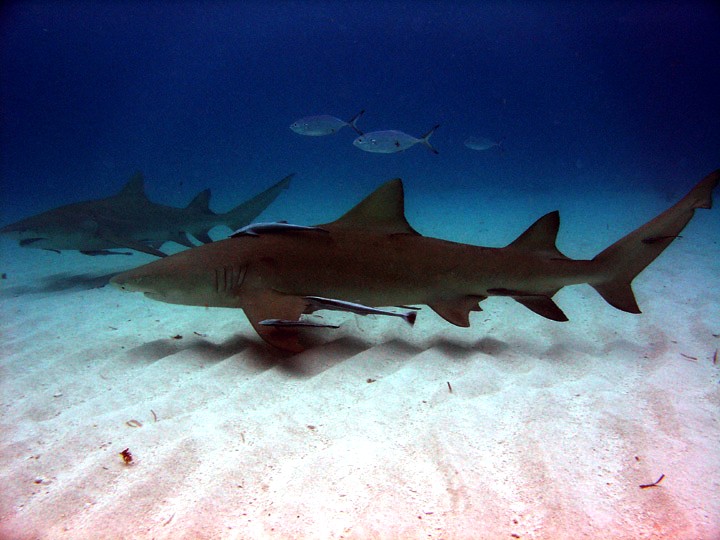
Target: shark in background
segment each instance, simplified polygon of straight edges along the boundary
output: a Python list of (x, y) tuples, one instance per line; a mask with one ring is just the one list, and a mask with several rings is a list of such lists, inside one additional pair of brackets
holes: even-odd
[(630, 283), (676, 239), (698, 208), (712, 208), (712, 191), (717, 187), (720, 177), (719, 169), (705, 177), (676, 204), (588, 260), (574, 260), (561, 253), (555, 245), (560, 221), (557, 210), (540, 218), (507, 247), (496, 248), (457, 243), (420, 235), (405, 219), (403, 187), (400, 179), (390, 180), (334, 222), (310, 228), (277, 225), (257, 230), (255, 236), (243, 234), (185, 251), (112, 277), (111, 283), (122, 290), (143, 292), (148, 298), (174, 304), (243, 309), (253, 327), (264, 340), (283, 351), (298, 352), (308, 347), (303, 328), (334, 327), (300, 317), (322, 309), (340, 310), (362, 315), (376, 314), (402, 316), (412, 325), (413, 316), (375, 309), (380, 306), (408, 307), (414, 305), (427, 305), (450, 324), (468, 328), (471, 312), (481, 311), (479, 304), (489, 296), (509, 296), (535, 313), (555, 321), (569, 320), (552, 298), (564, 286), (588, 283), (613, 307), (631, 313), (641, 313)]
[(109, 250), (126, 248), (160, 257), (167, 256), (160, 249), (164, 243), (172, 241), (187, 247), (194, 247), (188, 235), (192, 236), (202, 243), (210, 243), (209, 231), (216, 226), (225, 225), (235, 230), (247, 225), (257, 218), (288, 186), (294, 174), (290, 174), (262, 192), (225, 213), (216, 213), (209, 209), (210, 189), (203, 190), (183, 209), (150, 202), (145, 192), (143, 175), (138, 171), (116, 195), (101, 199), (68, 204), (24, 219), (0, 229), (0, 234), (15, 238), (22, 247), (50, 250), (59, 252), (63, 250), (75, 250), (88, 255), (128, 254)]

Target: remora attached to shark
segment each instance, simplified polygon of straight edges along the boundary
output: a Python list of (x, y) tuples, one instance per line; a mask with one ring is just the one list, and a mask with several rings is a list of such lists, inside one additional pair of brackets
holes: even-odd
[[(589, 260), (572, 260), (561, 253), (555, 245), (560, 222), (557, 210), (542, 217), (505, 248), (487, 248), (421, 236), (409, 224), (404, 215), (403, 188), (399, 178), (386, 183), (335, 222), (319, 225), (319, 230), (278, 229), (255, 237), (242, 235), (188, 250), (115, 276), (110, 282), (124, 290), (144, 292), (149, 298), (170, 303), (201, 306), (242, 308), (258, 334), (273, 346), (295, 353), (307, 347), (300, 315), (322, 309), (311, 297), (351, 302), (361, 306), (399, 306), (426, 304), (451, 324), (468, 328), (470, 311), (480, 311), (479, 302), (494, 295), (511, 297), (536, 313), (558, 322), (568, 319), (552, 298), (563, 286), (588, 283), (613, 307), (631, 313), (640, 313), (631, 286), (633, 279), (671, 244), (699, 208), (712, 208), (711, 195), (720, 178), (720, 169), (705, 177), (679, 202)], [(308, 322), (307, 326), (324, 326)]]
[(50, 210), (3, 227), (0, 232), (18, 240), (21, 246), (55, 251), (76, 250), (89, 255), (118, 254), (107, 249), (127, 248), (161, 257), (167, 256), (159, 249), (165, 242), (172, 241), (193, 248), (188, 233), (204, 244), (211, 242), (208, 232), (217, 225), (225, 225), (235, 230), (250, 223), (266, 209), (289, 184), (293, 174), (287, 176), (269, 188), (225, 213), (215, 213), (209, 209), (210, 189), (203, 190), (183, 209), (150, 202), (145, 193), (143, 176), (138, 171), (117, 195), (101, 199), (74, 203)]

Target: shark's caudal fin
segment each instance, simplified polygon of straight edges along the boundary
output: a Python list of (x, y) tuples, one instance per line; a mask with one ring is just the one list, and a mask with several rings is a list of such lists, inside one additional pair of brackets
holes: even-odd
[(243, 203), (226, 213), (219, 215), (221, 220), (229, 227), (234, 230), (239, 229), (252, 222), (258, 216), (277, 198), (281, 191), (287, 189), (294, 174), (293, 172), (269, 188), (247, 201)]
[(655, 218), (618, 241), (597, 255), (593, 260), (597, 267), (596, 278), (589, 282), (607, 302), (618, 309), (631, 313), (640, 313), (630, 284), (635, 277), (667, 248), (680, 233), (694, 215), (695, 209), (702, 208), (709, 209), (712, 205), (711, 193), (720, 180), (720, 170), (716, 170), (704, 178), (683, 198), (673, 206)]

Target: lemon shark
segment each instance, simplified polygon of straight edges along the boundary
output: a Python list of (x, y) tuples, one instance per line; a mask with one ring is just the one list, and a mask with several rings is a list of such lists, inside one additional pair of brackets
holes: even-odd
[(183, 209), (150, 202), (145, 192), (143, 175), (138, 171), (116, 195), (101, 199), (75, 203), (56, 208), (3, 227), (0, 233), (17, 239), (20, 246), (55, 251), (76, 250), (88, 255), (130, 254), (108, 250), (115, 248), (127, 248), (160, 257), (167, 255), (159, 249), (165, 242), (172, 241), (188, 247), (194, 247), (187, 234), (204, 243), (212, 242), (208, 232), (217, 225), (226, 225), (233, 229), (249, 224), (263, 212), (289, 184), (292, 174), (247, 201), (224, 213), (215, 213), (209, 209), (210, 189), (203, 190)]
[(574, 260), (562, 254), (555, 245), (560, 222), (557, 210), (540, 218), (513, 242), (501, 248), (475, 246), (422, 236), (410, 226), (404, 215), (403, 186), (400, 178), (387, 182), (336, 221), (312, 227), (259, 227), (254, 235), (241, 233), (227, 239), (191, 249), (114, 276), (110, 282), (124, 291), (141, 291), (149, 298), (168, 303), (212, 307), (242, 308), (257, 333), (274, 347), (296, 353), (308, 347), (306, 327), (333, 327), (301, 317), (321, 309), (343, 310), (362, 315), (379, 306), (427, 305), (449, 323), (468, 328), (471, 312), (482, 310), (478, 304), (490, 296), (508, 296), (541, 316), (556, 321), (567, 321), (566, 315), (552, 298), (564, 286), (588, 283), (613, 307), (631, 313), (640, 313), (631, 285), (635, 277), (673, 242), (699, 208), (712, 208), (711, 195), (720, 178), (720, 169), (703, 178), (681, 201), (588, 260)]

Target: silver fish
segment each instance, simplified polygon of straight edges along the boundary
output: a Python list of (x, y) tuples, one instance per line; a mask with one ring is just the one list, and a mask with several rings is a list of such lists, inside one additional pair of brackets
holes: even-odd
[(430, 144), (429, 139), (439, 125), (437, 125), (419, 138), (416, 138), (403, 132), (395, 130), (386, 130), (367, 133), (356, 138), (353, 142), (354, 145), (362, 150), (369, 152), (386, 154), (399, 152), (407, 149), (419, 143), (424, 144), (433, 154), (438, 154), (438, 151)]
[(472, 136), (465, 140), (464, 144), (467, 148), (478, 151), (484, 151), (496, 147), (502, 152), (504, 151), (503, 142), (504, 138), (497, 141), (493, 141), (493, 140), (486, 137), (478, 137)]
[(278, 222), (265, 222), (253, 223), (239, 229), (231, 234), (230, 237), (233, 238), (240, 236), (258, 236), (262, 233), (278, 233), (287, 232), (310, 231), (328, 232), (327, 230), (314, 226), (306, 226), (290, 224), (286, 221), (280, 221)]
[(417, 314), (415, 310), (399, 313), (376, 308), (357, 303), (346, 301), (315, 296), (305, 296), (304, 299), (308, 301), (308, 306), (304, 313), (309, 314), (321, 310), (331, 310), (349, 312), (359, 315), (383, 315), (399, 317), (403, 319), (412, 326), (415, 322)]
[(294, 122), (290, 125), (290, 129), (296, 133), (307, 136), (323, 136), (333, 134), (347, 126), (352, 127), (359, 135), (363, 135), (362, 131), (358, 129), (356, 123), (365, 111), (362, 110), (346, 122), (333, 116), (327, 115), (308, 116), (300, 119)]

